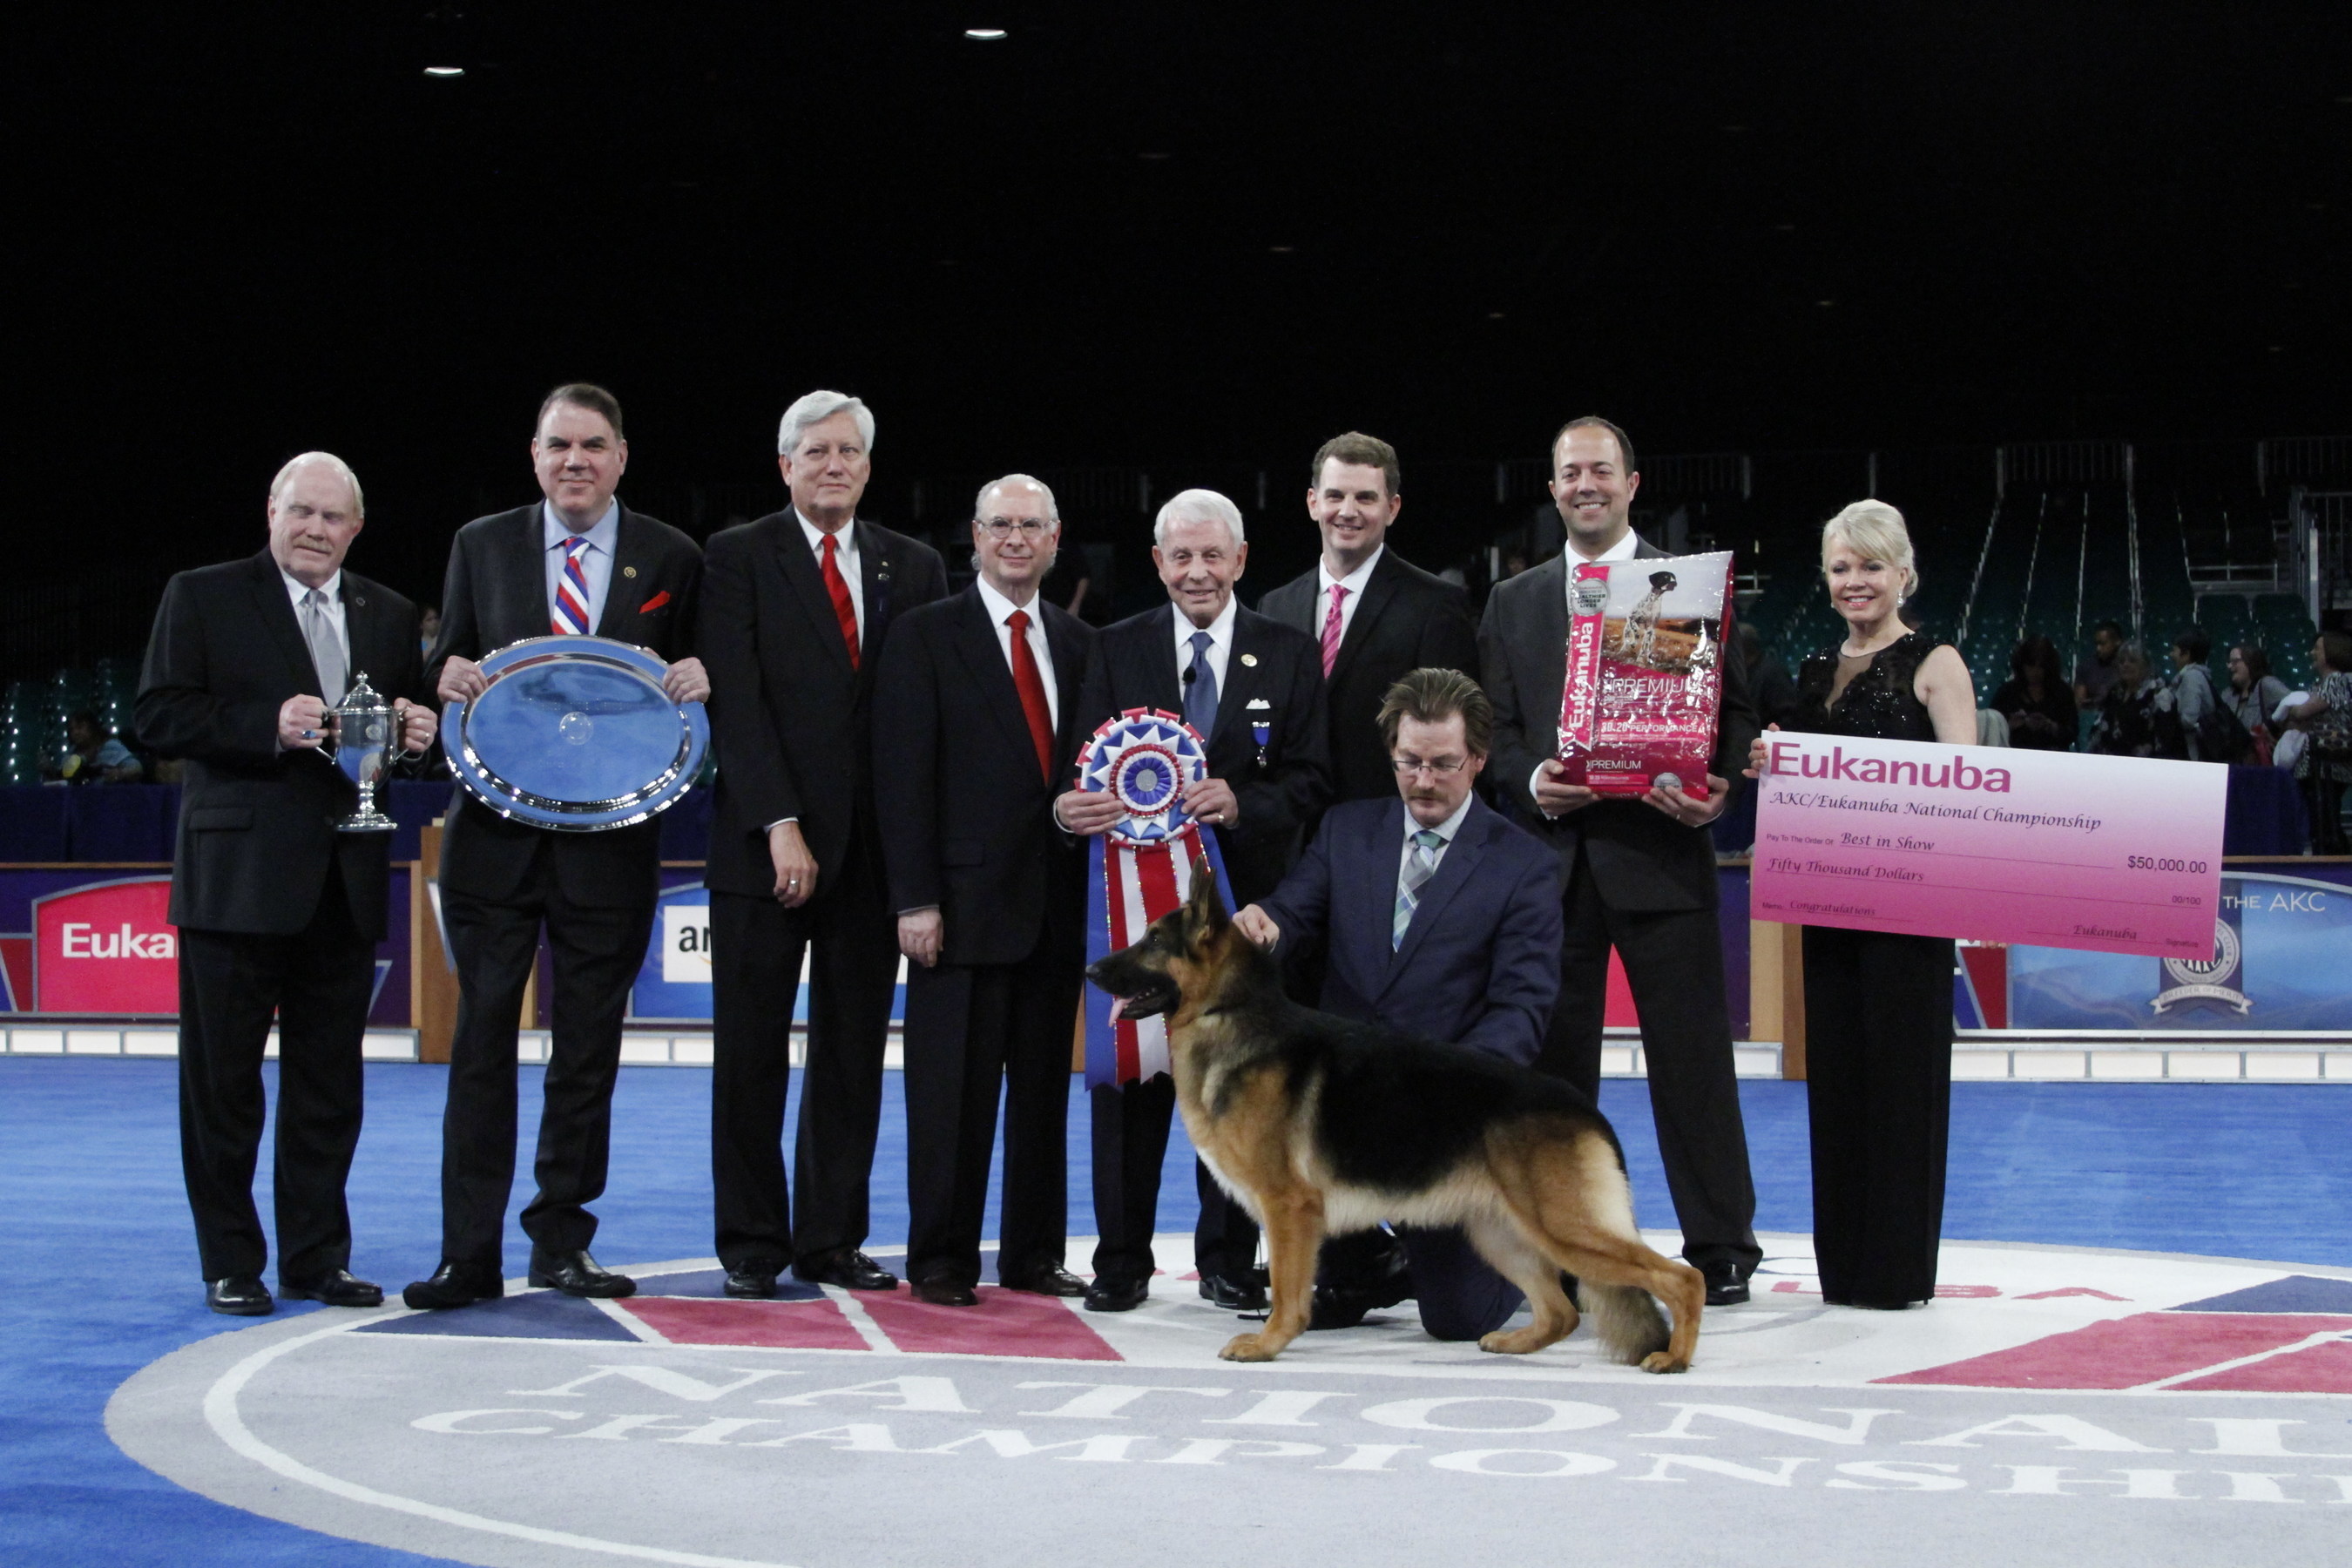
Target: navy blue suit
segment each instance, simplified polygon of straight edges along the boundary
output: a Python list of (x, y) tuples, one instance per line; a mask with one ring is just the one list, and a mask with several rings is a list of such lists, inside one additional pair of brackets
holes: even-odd
[[(1344, 803), (1328, 810), (1307, 853), (1260, 908), (1282, 931), (1282, 946), (1328, 938), (1328, 959), (1319, 1005), (1325, 1012), (1491, 1053), (1523, 1067), (1533, 1067), (1541, 1048), (1559, 988), (1563, 922), (1558, 858), (1549, 847), (1474, 797), (1420, 899), (1402, 942), (1391, 947), (1391, 932), (1407, 826), (1404, 802), (1393, 796)], [(1423, 1326), (1438, 1339), (1470, 1339), (1499, 1327), (1520, 1302), (1520, 1294), (1480, 1258), (1459, 1230), (1402, 1229)]]

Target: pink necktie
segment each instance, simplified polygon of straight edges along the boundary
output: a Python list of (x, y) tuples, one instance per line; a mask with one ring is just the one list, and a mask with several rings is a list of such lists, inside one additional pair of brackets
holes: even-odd
[(1323, 671), (1328, 681), (1332, 674), (1341, 642), (1343, 624), (1341, 604), (1349, 590), (1344, 585), (1335, 583), (1330, 589), (1330, 603), (1321, 631), (1321, 656)]

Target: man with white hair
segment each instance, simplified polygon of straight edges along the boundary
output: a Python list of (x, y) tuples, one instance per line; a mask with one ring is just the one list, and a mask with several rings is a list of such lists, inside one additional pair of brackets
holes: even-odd
[[(1129, 708), (1179, 711), (1205, 739), (1209, 775), (1186, 786), (1186, 809), (1215, 832), (1238, 906), (1269, 896), (1298, 857), (1306, 829), (1330, 799), (1332, 786), (1322, 664), (1318, 642), (1294, 627), (1240, 606), (1233, 593), (1248, 558), (1244, 520), (1235, 503), (1213, 490), (1190, 489), (1169, 499), (1155, 519), (1153, 559), (1171, 602), (1106, 628), (1082, 702), (1081, 738)], [(1095, 1310), (1129, 1310), (1145, 1300), (1154, 1264), (1151, 1248), (1159, 1182), (1174, 1101), (1172, 1080), (1162, 1075), (1146, 1082), (1092, 1090), (1094, 1192), (1100, 1243), (1086, 1305)], [(1194, 1250), (1202, 1297), (1238, 1311), (1264, 1306), (1264, 1289), (1252, 1279), (1258, 1228), (1202, 1168), (1195, 1172), (1202, 1203)], [(1104, 793), (1070, 790), (1055, 802), (1055, 818), (1075, 835), (1100, 835), (1118, 818), (1120, 808)]]
[(362, 1123), (362, 1043), (386, 918), (390, 834), (335, 832), (331, 823), (356, 809), (356, 788), (329, 758), (333, 709), (361, 673), (395, 708), (401, 748), (421, 753), (436, 734), (413, 603), (341, 565), (364, 521), (360, 483), (340, 458), (312, 451), (286, 463), (268, 489), (267, 548), (251, 558), (174, 575), (158, 609), (136, 705), (138, 733), (159, 755), (186, 760), (170, 910), (179, 942), (181, 1130), (184, 1171), (212, 1311), (262, 1316), (275, 1305), (260, 1277), (268, 1249), (250, 1190), (266, 1113), (261, 1063), (275, 1013), (281, 1037), (274, 1189), (280, 1296), (349, 1307), (379, 1306), (381, 1289), (350, 1273), (351, 1233), (343, 1189)]
[[(821, 390), (794, 401), (780, 422), (777, 462), (791, 500), (787, 509), (712, 536), (706, 550), (698, 645), (714, 686), (709, 708), (719, 766), (705, 885), (710, 890), (714, 1007), (712, 1139), (716, 1246), (732, 1297), (772, 1297), (779, 1273), (855, 1289), (891, 1289), (897, 1279), (867, 1258), (868, 1187), (882, 1099), (885, 1047), (899, 953), (885, 885), (881, 826), (873, 794), (870, 706), (882, 640), (897, 616), (946, 595), (944, 563), (931, 547), (856, 516), (869, 472), (875, 417), (859, 398)], [(808, 1044), (790, 1197), (781, 1143), (790, 1074), (790, 1037), (804, 954), (811, 954)]]
[(1049, 489), (1017, 473), (991, 482), (977, 495), (971, 533), (979, 575), (963, 592), (899, 616), (883, 653), (874, 694), (877, 804), (889, 828), (883, 844), (899, 947), (910, 963), (905, 1024), (905, 1087), (908, 1135), (908, 1279), (918, 1301), (958, 1308), (978, 1304), (983, 1215), (1000, 1092), (1005, 1100), (1005, 1156), (996, 1282), (1008, 1289), (1075, 1297), (1086, 1289), (1066, 1268), (1066, 1116), (1072, 1033), (1084, 962), (1085, 861), (1072, 837), (1055, 829), (1051, 807), (1086, 733), (1078, 728), (1079, 700), (1097, 634), (1038, 594), (1058, 548), (1061, 521)]

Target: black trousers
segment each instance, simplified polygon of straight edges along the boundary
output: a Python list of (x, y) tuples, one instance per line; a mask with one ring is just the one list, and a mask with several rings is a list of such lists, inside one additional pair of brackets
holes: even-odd
[[(886, 906), (879, 858), (869, 851), (865, 863), (844, 868), (814, 902), (790, 910), (767, 898), (716, 890), (711, 894), (714, 1031), (711, 1137), (717, 1256), (730, 1268), (755, 1262), (782, 1268), (793, 1261), (863, 1247), (869, 1230), (869, 1184), (883, 1095), (884, 1055), (898, 959), (894, 920)], [(798, 1187), (797, 1206), (792, 1205), (781, 1144), (790, 1079), (790, 1037), (804, 952), (811, 956), (808, 1044), (791, 1184)]]
[(1947, 1167), (1953, 1036), (1954, 943), (1948, 939), (1807, 926), (1802, 934), (1815, 1249), (1823, 1296), (1828, 1301), (1889, 1307), (1931, 1299), (1934, 1293)]
[(971, 1286), (979, 1281), (985, 1200), (1001, 1091), (1005, 1106), (1005, 1153), (999, 1239), (999, 1276), (1062, 1263), (1066, 1251), (1066, 1121), (1074, 1024), (1084, 952), (1074, 933), (1049, 931), (1028, 958), (1012, 964), (909, 966), (904, 1040), (909, 1214), (908, 1279)]
[[(1156, 1268), (1151, 1247), (1156, 1223), (1156, 1205), (1175, 1105), (1174, 1081), (1163, 1074), (1140, 1083), (1097, 1087), (1089, 1091), (1093, 1194), (1099, 1238), (1092, 1264), (1097, 1280), (1130, 1283), (1149, 1279)], [(1255, 1265), (1260, 1227), (1196, 1160), (1194, 1172), (1200, 1208), (1194, 1234), (1194, 1257), (1198, 1271), (1241, 1281)]]
[(566, 900), (542, 854), (541, 874), (530, 890), (516, 901), (488, 901), (444, 890), (442, 915), (461, 984), (442, 1136), (443, 1260), (478, 1267), (501, 1268), (504, 1217), (513, 1182), (517, 1131), (517, 1048), (521, 999), (536, 960), (540, 929), (544, 925), (552, 960), (551, 1043), (534, 1170), (538, 1193), (520, 1216), (535, 1257), (585, 1249), (598, 1224), (585, 1207), (604, 1191), (609, 1159), (610, 1113), (629, 991), (644, 959), (654, 913), (652, 901), (625, 906), (585, 906)]
[(1412, 1276), (1418, 1312), (1425, 1331), (1441, 1342), (1475, 1340), (1501, 1327), (1526, 1300), (1520, 1290), (1492, 1268), (1459, 1227), (1423, 1228), (1400, 1226), (1396, 1233), (1404, 1247)]
[(179, 1094), (183, 1166), (205, 1279), (260, 1274), (269, 1255), (251, 1189), (267, 1112), (261, 1069), (273, 1012), (278, 1016), (280, 1048), (273, 1191), (280, 1280), (307, 1281), (349, 1265), (352, 1247), (344, 1186), (362, 1122), (362, 1040), (373, 989), (375, 952), (352, 918), (341, 875), (331, 867), (317, 910), (302, 933), (279, 936), (184, 928), (180, 933)]
[(1655, 912), (1618, 910), (1606, 904), (1580, 853), (1564, 895), (1561, 989), (1537, 1067), (1574, 1085), (1598, 1102), (1609, 953), (1613, 945), (1622, 958), (1640, 1019), (1655, 1129), (1668, 1185), (1684, 1235), (1684, 1257), (1698, 1268), (1728, 1259), (1745, 1278), (1762, 1258), (1752, 1230), (1755, 1204), (1727, 1007), (1720, 931), (1716, 910)]

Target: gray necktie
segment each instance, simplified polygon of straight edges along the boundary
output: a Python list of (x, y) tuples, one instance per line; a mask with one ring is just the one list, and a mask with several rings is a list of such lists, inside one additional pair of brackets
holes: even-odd
[(1412, 919), (1421, 889), (1434, 873), (1437, 866), (1437, 851), (1444, 841), (1434, 830), (1422, 829), (1412, 836), (1413, 849), (1402, 870), (1392, 922), (1392, 949), (1400, 948)]
[(1193, 652), (1183, 698), (1183, 714), (1186, 721), (1206, 741), (1213, 731), (1218, 709), (1217, 683), (1208, 658), (1208, 651), (1214, 640), (1209, 631), (1196, 631), (1190, 639)]
[(323, 589), (312, 588), (301, 600), (303, 629), (320, 682), (320, 696), (330, 707), (340, 702), (345, 691), (346, 662), (343, 648), (327, 608), (327, 597)]

